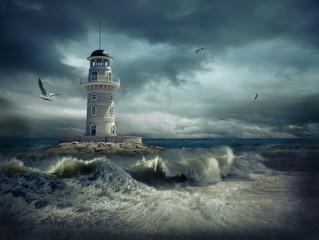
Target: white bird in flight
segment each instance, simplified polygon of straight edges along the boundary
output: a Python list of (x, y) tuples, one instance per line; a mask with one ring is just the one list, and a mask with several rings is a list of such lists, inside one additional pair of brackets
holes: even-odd
[(49, 101), (54, 101), (51, 98), (51, 97), (57, 95), (61, 95), (56, 93), (51, 93), (47, 94), (45, 88), (44, 90), (43, 85), (41, 80), (39, 77), (38, 83), (41, 90), (42, 95), (41, 93), (40, 97), (41, 99)]
[(258, 94), (257, 92), (255, 97), (250, 99), (251, 101), (256, 102), (258, 95)]
[(206, 48), (201, 48), (196, 50), (196, 54), (200, 51), (204, 50)]

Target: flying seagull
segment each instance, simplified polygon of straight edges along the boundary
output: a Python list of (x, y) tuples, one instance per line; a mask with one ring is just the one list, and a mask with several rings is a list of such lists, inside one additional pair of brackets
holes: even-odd
[(252, 102), (256, 102), (258, 95), (258, 94), (257, 92), (255, 97), (250, 99)]
[(47, 94), (45, 88), (44, 90), (43, 85), (41, 80), (39, 77), (38, 83), (41, 90), (42, 95), (41, 93), (40, 97), (41, 99), (49, 101), (54, 101), (51, 98), (51, 97), (57, 95), (61, 95), (56, 93), (51, 93)]
[(200, 51), (204, 50), (206, 48), (201, 48), (196, 50), (196, 54)]

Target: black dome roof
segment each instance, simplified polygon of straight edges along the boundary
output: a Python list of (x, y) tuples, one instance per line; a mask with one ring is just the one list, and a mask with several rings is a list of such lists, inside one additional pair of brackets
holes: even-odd
[(97, 49), (99, 50), (96, 50), (92, 52), (90, 57), (99, 56), (111, 57), (109, 55), (106, 51), (102, 49)]

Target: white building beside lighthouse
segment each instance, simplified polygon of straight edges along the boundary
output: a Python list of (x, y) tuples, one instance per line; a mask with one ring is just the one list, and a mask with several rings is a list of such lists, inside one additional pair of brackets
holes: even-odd
[(81, 79), (81, 86), (87, 90), (87, 106), (86, 129), (85, 136), (116, 136), (116, 131), (113, 94), (114, 90), (120, 87), (120, 78), (113, 77), (110, 63), (113, 59), (104, 49), (99, 49), (92, 52), (92, 54), (87, 58), (90, 62), (88, 77), (84, 79)]

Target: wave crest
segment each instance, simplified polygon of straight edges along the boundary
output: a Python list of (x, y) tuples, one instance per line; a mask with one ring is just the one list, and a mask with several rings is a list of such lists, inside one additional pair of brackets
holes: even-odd
[(92, 160), (81, 160), (74, 157), (64, 157), (60, 160), (53, 166), (49, 169), (48, 173), (60, 177), (65, 178), (69, 178), (75, 176), (79, 174), (89, 174), (93, 172), (97, 167), (106, 162), (109, 161), (107, 158), (95, 158)]
[(159, 156), (146, 161), (145, 157), (127, 170), (132, 176), (142, 181), (147, 181), (147, 178), (159, 178), (163, 177), (167, 179), (177, 178), (180, 180), (187, 179), (191, 179), (197, 182), (207, 183), (211, 183), (222, 180), (221, 178), (228, 175), (232, 166), (234, 161), (234, 157), (232, 149), (228, 146), (212, 149), (199, 149), (193, 150), (185, 149), (169, 151)]
[(4, 171), (8, 173), (26, 173), (30, 171), (31, 169), (31, 168), (26, 167), (22, 161), (15, 159), (17, 158), (13, 158), (9, 160), (0, 161), (0, 167), (1, 171)]

